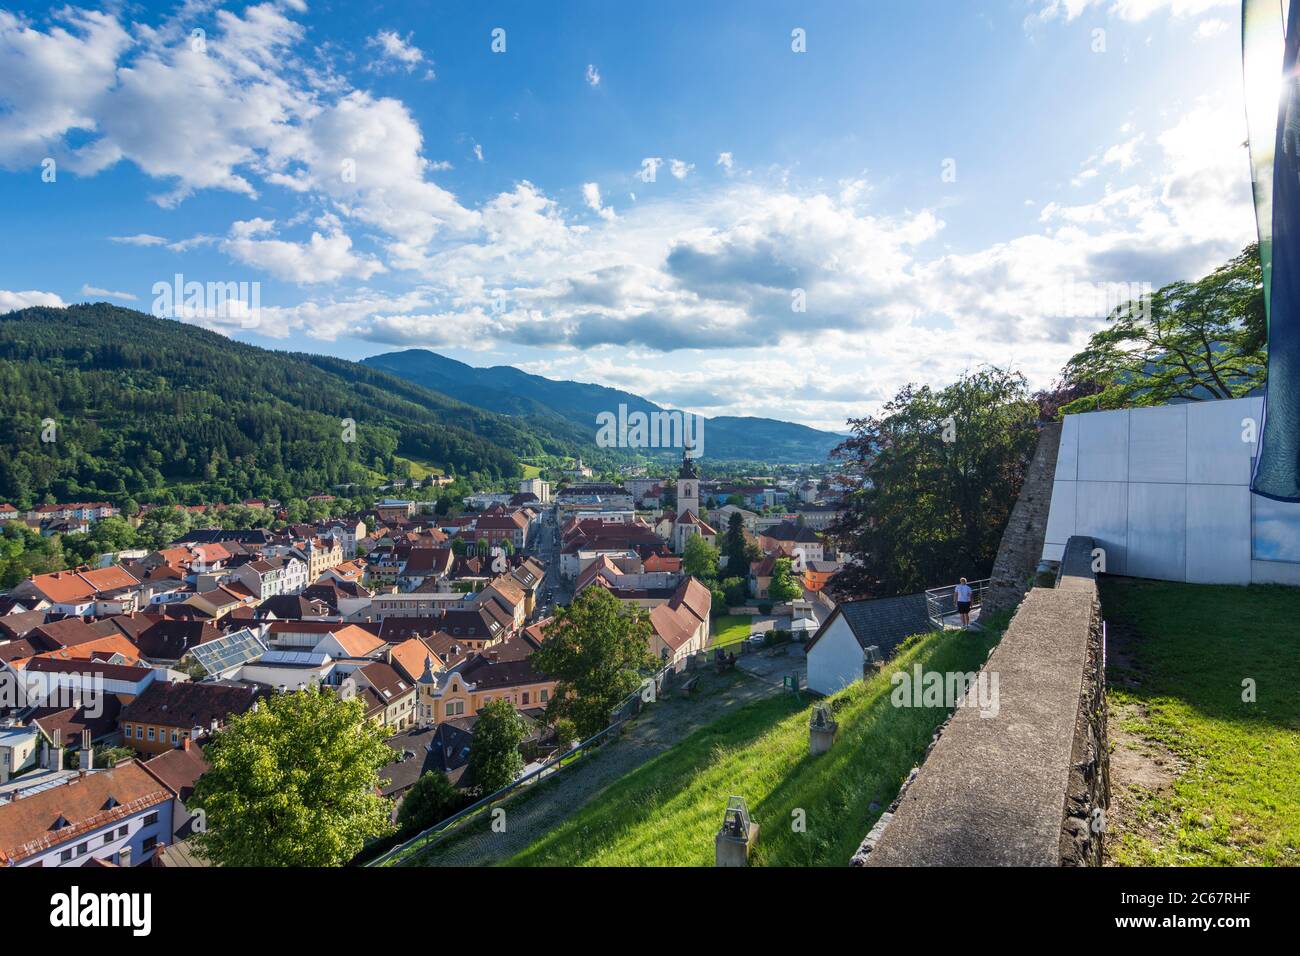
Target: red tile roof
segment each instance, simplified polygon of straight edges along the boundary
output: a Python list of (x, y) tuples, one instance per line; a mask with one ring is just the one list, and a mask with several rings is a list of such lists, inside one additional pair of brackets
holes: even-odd
[(73, 778), (66, 784), (41, 791), (0, 806), (0, 865), (12, 865), (51, 848), (69, 842), (110, 824), (171, 800), (175, 795), (137, 761), (129, 761), (111, 769)]

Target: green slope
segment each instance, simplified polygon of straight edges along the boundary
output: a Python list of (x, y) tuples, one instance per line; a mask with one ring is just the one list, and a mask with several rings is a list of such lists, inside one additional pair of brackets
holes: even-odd
[(761, 830), (753, 864), (845, 866), (870, 827), (893, 799), (910, 769), (921, 761), (934, 731), (949, 712), (941, 708), (895, 708), (891, 703), (891, 673), (919, 662), (926, 670), (977, 672), (1000, 633), (948, 631), (916, 637), (882, 674), (851, 686), (830, 700), (840, 727), (833, 750), (817, 757), (808, 755), (808, 725), (812, 704), (786, 695), (753, 703), (694, 733), (682, 743), (620, 780), (509, 862), (515, 865), (564, 866), (713, 866), (714, 835), (730, 795), (742, 795)]
[[(166, 489), (182, 486), (194, 497), (228, 499), (256, 495), (290, 496), (364, 478), (371, 469), (388, 474), (398, 454), (458, 474), (497, 479), (520, 474), (517, 458), (571, 452), (573, 436), (470, 406), (419, 385), (363, 365), (333, 358), (260, 349), (190, 325), (100, 303), (59, 309), (34, 307), (0, 316), (0, 499), (26, 505), (50, 495), (60, 500), (91, 498), (166, 500)], [(45, 419), (57, 422), (57, 442), (41, 441)], [(343, 441), (345, 418), (356, 421), (355, 442)]]

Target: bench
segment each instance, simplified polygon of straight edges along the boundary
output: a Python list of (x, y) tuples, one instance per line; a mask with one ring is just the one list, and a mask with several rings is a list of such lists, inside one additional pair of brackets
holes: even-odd
[(681, 683), (680, 688), (681, 691), (686, 694), (692, 694), (698, 682), (698, 676), (687, 679)]

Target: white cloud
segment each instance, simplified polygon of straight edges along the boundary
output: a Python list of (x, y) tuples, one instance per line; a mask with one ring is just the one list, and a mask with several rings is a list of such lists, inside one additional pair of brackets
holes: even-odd
[(1103, 8), (1111, 15), (1127, 21), (1143, 21), (1154, 14), (1167, 12), (1170, 16), (1181, 18), (1197, 17), (1213, 9), (1239, 6), (1236, 0), (1043, 0), (1038, 16), (1042, 20), (1060, 18), (1074, 20), (1090, 9)]
[(1111, 145), (1103, 154), (1100, 162), (1104, 165), (1117, 165), (1121, 171), (1128, 169), (1137, 163), (1136, 151), (1143, 141), (1143, 136), (1139, 135), (1123, 143)]
[(720, 152), (717, 158), (715, 165), (720, 166), (728, 173), (732, 171), (734, 162), (732, 152)]
[(0, 290), (0, 314), (31, 307), (38, 306), (61, 308), (67, 305), (57, 294), (33, 290), (23, 291), (14, 291)]
[(16, 15), (0, 9), (0, 100), (7, 107), (0, 114), (0, 166), (11, 169), (35, 164), (52, 152), (52, 148), (68, 131), (94, 131), (97, 127), (97, 104), (115, 82), (118, 57), (132, 43), (129, 35), (111, 14), (65, 8), (59, 16), (66, 26), (55, 26), (43, 33)]
[(678, 159), (672, 159), (670, 162), (670, 171), (673, 176), (680, 180), (684, 180), (694, 168), (694, 164), (690, 164)]
[(117, 236), (109, 237), (110, 241), (115, 243), (145, 247), (160, 246), (167, 244), (166, 238), (144, 233), (127, 236)]
[(1228, 29), (1229, 25), (1226, 21), (1216, 18), (1211, 18), (1200, 21), (1198, 24), (1194, 36), (1199, 40), (1209, 39), (1222, 33)]
[(237, 222), (231, 228), (230, 237), (220, 243), (221, 250), (240, 262), (253, 266), (283, 280), (303, 284), (331, 282), (344, 278), (368, 279), (386, 269), (375, 257), (356, 253), (353, 249), (351, 240), (342, 230), (341, 224), (335, 216), (325, 216), (317, 224), (323, 231), (313, 231), (308, 242), (295, 242), (272, 238), (260, 238), (274, 233), (274, 222), (262, 219)]
[(613, 209), (603, 205), (600, 190), (596, 182), (583, 183), (582, 190), (585, 204), (604, 219), (615, 219), (616, 215)]
[[(0, 10), (0, 99), (12, 108), (0, 113), (0, 166), (24, 165), (53, 154), (63, 168), (88, 177), (119, 162), (130, 162), (167, 186), (155, 199), (164, 206), (176, 206), (198, 190), (215, 189), (256, 197), (265, 182), (327, 202), (339, 217), (376, 229), (393, 266), (420, 261), (436, 235), (472, 233), (479, 217), (427, 177), (436, 167), (423, 156), (423, 135), (407, 107), (399, 101), (340, 86), (293, 52), (305, 33), (279, 6), (266, 2), (245, 8), (242, 16), (219, 9), (203, 49), (190, 44), (188, 30), (134, 24), (129, 32), (111, 14), (60, 13), (68, 25), (42, 33)], [(74, 144), (67, 136), (81, 130)]]
[(411, 72), (425, 62), (424, 53), (411, 42), (412, 34), (408, 32), (405, 38), (390, 30), (382, 30), (368, 39), (366, 46), (378, 50), (378, 59), (371, 64), (371, 68), (380, 71), (398, 69)]
[(135, 301), (139, 298), (132, 293), (121, 291), (115, 291), (86, 284), (81, 289), (82, 296), (108, 298), (130, 301)]
[(585, 73), (585, 79), (588, 84), (593, 87), (599, 86), (601, 82), (601, 76), (599, 72), (593, 64), (588, 64)]

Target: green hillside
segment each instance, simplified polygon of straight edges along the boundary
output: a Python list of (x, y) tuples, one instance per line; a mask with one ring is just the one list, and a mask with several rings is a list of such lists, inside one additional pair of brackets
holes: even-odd
[[(399, 455), (456, 474), (497, 480), (522, 474), (517, 458), (578, 452), (571, 435), (525, 418), (509, 417), (469, 406), (422, 386), (363, 365), (334, 358), (260, 349), (193, 326), (98, 302), (61, 309), (32, 308), (0, 315), (0, 500), (26, 507), (45, 498), (168, 501), (177, 487), (204, 500), (231, 500), (251, 496), (290, 497), (393, 471)], [(42, 442), (43, 420), (55, 421), (57, 441)], [(344, 441), (345, 418), (356, 422), (355, 441)]]
[(812, 704), (786, 695), (753, 703), (694, 733), (681, 743), (617, 782), (509, 862), (515, 865), (558, 866), (712, 866), (716, 833), (729, 796), (742, 795), (761, 831), (752, 864), (845, 866), (874, 822), (889, 805), (910, 769), (921, 761), (933, 733), (949, 712), (942, 708), (898, 708), (891, 705), (891, 673), (920, 663), (925, 670), (977, 672), (1001, 632), (947, 631), (918, 636), (880, 675), (853, 685), (830, 700), (840, 727), (835, 745), (827, 754), (813, 757), (808, 754), (808, 726)]
[[(480, 408), (512, 415), (529, 415), (544, 420), (564, 422), (587, 441), (594, 439), (597, 413), (604, 411), (616, 413), (620, 405), (626, 405), (629, 412), (662, 412), (662, 407), (635, 394), (596, 384), (550, 379), (508, 366), (478, 368), (428, 350), (412, 349), (365, 358), (363, 363), (425, 385)], [(795, 423), (764, 418), (721, 416), (705, 420), (705, 458), (717, 460), (760, 460), (768, 462), (822, 462), (843, 437)]]

